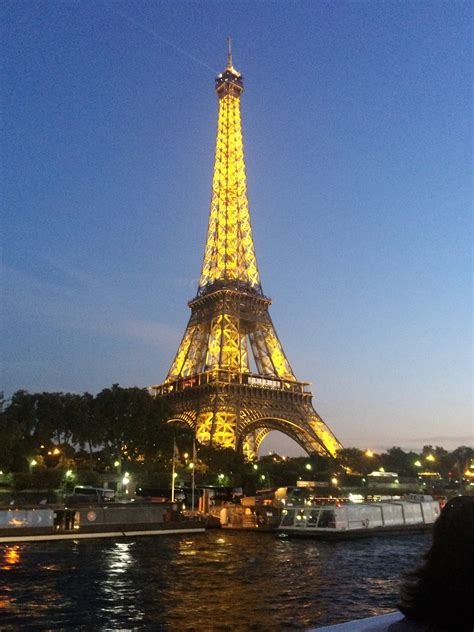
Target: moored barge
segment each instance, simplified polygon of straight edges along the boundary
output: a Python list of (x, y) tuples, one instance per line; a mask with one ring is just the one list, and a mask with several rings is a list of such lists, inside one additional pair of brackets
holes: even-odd
[(198, 518), (186, 519), (175, 503), (131, 503), (120, 503), (92, 504), (72, 507), (49, 508), (45, 507), (0, 509), (0, 543), (116, 537), (126, 537), (146, 535), (159, 535), (205, 532), (205, 524)]

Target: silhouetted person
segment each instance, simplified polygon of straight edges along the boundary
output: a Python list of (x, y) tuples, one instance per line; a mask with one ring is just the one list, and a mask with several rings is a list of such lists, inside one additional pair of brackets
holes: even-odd
[(401, 590), (401, 602), (398, 607), (405, 616), (404, 620), (388, 625), (387, 632), (423, 631), (430, 632), (473, 632), (474, 628), (474, 496), (461, 496), (448, 501), (434, 525), (432, 546), (426, 554), (424, 564), (418, 569), (407, 575)]

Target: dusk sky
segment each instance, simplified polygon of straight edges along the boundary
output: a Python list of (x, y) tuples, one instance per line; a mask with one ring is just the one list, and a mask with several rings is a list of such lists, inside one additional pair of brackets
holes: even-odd
[[(226, 36), (233, 35), (234, 65), (243, 75), (245, 90), (241, 100), (250, 208), (256, 251), (264, 293), (274, 299), (269, 313), (297, 378), (313, 384), (315, 408), (345, 446), (384, 449), (394, 445), (419, 449), (429, 443), (450, 449), (473, 442), (472, 397), (472, 176), (472, 2), (220, 1), (180, 2), (2, 1), (4, 100), (2, 212), (2, 387), (9, 396), (14, 390), (96, 392), (116, 382), (123, 386), (146, 386), (164, 381), (191, 312), (185, 303), (196, 294), (207, 228), (217, 116), (214, 77), (226, 64)], [(302, 453), (295, 443), (272, 433), (263, 446), (287, 454)]]

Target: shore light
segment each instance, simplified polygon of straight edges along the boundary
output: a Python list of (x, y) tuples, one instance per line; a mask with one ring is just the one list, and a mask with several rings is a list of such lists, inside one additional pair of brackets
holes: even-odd
[(338, 479), (336, 477), (332, 477), (334, 478), (331, 478), (331, 483), (335, 486), (339, 485), (338, 484)]
[(368, 448), (365, 452), (365, 456), (368, 456), (366, 457), (372, 458), (374, 455), (373, 451), (369, 449)]
[(123, 485), (126, 486), (130, 481), (130, 476), (128, 472), (125, 472), (124, 476), (122, 480)]
[(120, 461), (116, 460), (114, 463), (114, 465), (115, 467), (119, 467), (120, 465)]
[(188, 466), (191, 470), (192, 469), (194, 468), (194, 463), (192, 462), (190, 462)]
[(33, 467), (37, 465), (37, 461), (34, 459), (33, 458), (30, 462), (30, 466)]
[(414, 463), (414, 466), (417, 467), (421, 467), (422, 465), (420, 461), (418, 460), (417, 459)]
[(432, 462), (436, 461), (435, 460), (435, 456), (433, 454), (429, 454), (426, 456), (426, 460)]
[(253, 467), (254, 470), (258, 470), (258, 465), (256, 464), (254, 464)]
[(60, 449), (56, 447), (52, 452), (53, 455), (59, 455), (61, 451), (60, 450)]
[(309, 463), (308, 462), (305, 466), (305, 467), (308, 471), (312, 470), (312, 465)]
[(73, 470), (69, 469), (68, 469), (65, 474), (65, 477), (68, 478), (73, 478)]

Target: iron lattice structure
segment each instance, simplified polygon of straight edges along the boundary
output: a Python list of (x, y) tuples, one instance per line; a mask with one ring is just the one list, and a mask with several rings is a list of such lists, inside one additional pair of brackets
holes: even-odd
[(230, 49), (227, 67), (216, 79), (216, 90), (219, 100), (219, 111), (210, 215), (204, 258), (197, 296), (189, 302), (191, 316), (177, 353), (164, 383), (149, 388), (151, 392), (165, 397), (171, 405), (172, 421), (184, 423), (193, 428), (198, 442), (241, 450), (250, 458), (255, 456), (262, 441), (271, 430), (279, 430), (292, 438), (308, 452), (334, 455), (341, 445), (313, 407), (310, 385), (297, 380), (282, 348), (269, 314), (270, 299), (263, 295), (253, 242), (248, 202), (240, 112), (240, 98), (243, 91), (242, 77), (233, 67)]

